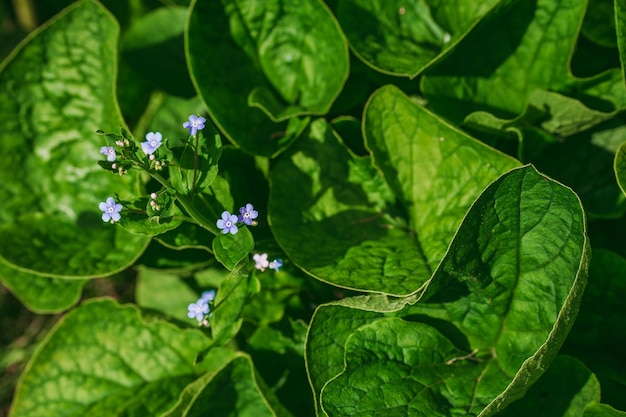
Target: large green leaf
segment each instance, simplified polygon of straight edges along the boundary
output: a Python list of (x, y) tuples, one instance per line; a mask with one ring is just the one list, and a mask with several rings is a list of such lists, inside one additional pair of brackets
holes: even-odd
[(17, 270), (6, 265), (0, 261), (0, 282), (4, 285), (30, 310), (40, 314), (61, 312), (71, 307), (79, 300), (84, 286), (87, 280), (52, 278), (44, 277)]
[(116, 59), (117, 24), (107, 11), (94, 1), (82, 1), (65, 11), (52, 21), (31, 34), (0, 66), (0, 149), (6, 157), (0, 169), (0, 199), (5, 202), (0, 209), (1, 240), (0, 255), (9, 264), (26, 271), (57, 276), (102, 276), (126, 267), (140, 254), (147, 242), (147, 238), (135, 236), (101, 221), (97, 204), (116, 193), (128, 194), (132, 179), (112, 175), (98, 167), (100, 139), (95, 133), (96, 129), (118, 130), (121, 120), (114, 95)]
[(587, 4), (586, 0), (568, 0), (557, 2), (550, 0), (521, 1), (508, 8), (503, 8), (491, 18), (480, 21), (472, 32), (459, 43), (452, 53), (430, 70), (423, 80), (423, 92), (434, 110), (456, 122), (462, 121), (466, 115), (474, 111), (489, 111), (499, 117), (507, 118), (522, 113), (532, 92), (539, 89), (568, 93), (595, 105), (608, 106), (613, 110), (624, 107), (623, 99), (626, 89), (622, 79), (618, 84), (612, 72), (599, 75), (591, 79), (579, 80), (572, 76), (569, 66)]
[[(320, 0), (295, 1), (291, 0), (276, 0), (260, 2), (253, 0), (224, 0), (220, 2), (193, 2), (186, 35), (189, 67), (197, 89), (216, 123), (230, 139), (249, 152), (267, 155), (276, 153), (298, 134), (306, 120), (292, 119), (299, 114), (325, 114), (339, 93), (348, 74), (348, 56), (346, 43), (336, 21)], [(282, 121), (291, 118), (290, 122), (277, 124), (272, 121)]]
[[(572, 191), (546, 178), (529, 166), (512, 170), (490, 185), (472, 206), (460, 227), (424, 295), (424, 300), (395, 313), (402, 305), (388, 301), (388, 309), (382, 309), (380, 301), (364, 298), (339, 302), (350, 307), (330, 306), (320, 308), (313, 319), (307, 341), (307, 364), (314, 390), (327, 380), (322, 392), (323, 407), (331, 416), (346, 415), (389, 407), (398, 415), (412, 415), (410, 411), (419, 408), (429, 409), (429, 415), (491, 415), (522, 395), (541, 374), (558, 351), (575, 317), (586, 280), (588, 257), (584, 215), (578, 198)], [(414, 351), (413, 347), (420, 343), (429, 344), (430, 350)], [(384, 318), (376, 310), (399, 317), (392, 319)], [(345, 368), (337, 375), (337, 367), (345, 358)], [(390, 337), (376, 337), (377, 332), (388, 332)]]
[(182, 394), (177, 406), (166, 413), (163, 417), (199, 417), (209, 415), (228, 417), (286, 417), (291, 416), (276, 401), (272, 393), (267, 390), (262, 380), (256, 374), (250, 357), (241, 353), (231, 355), (232, 359), (216, 372), (209, 372), (188, 386)]
[(359, 58), (379, 71), (391, 74), (415, 77), (449, 49), (471, 29), (473, 25), (495, 5), (500, 2), (496, 0), (473, 2), (430, 0), (375, 0), (339, 0), (337, 8), (337, 17), (352, 47)]
[(409, 216), (411, 229), (415, 232), (415, 237), (431, 272), (436, 268), (466, 212), (472, 203), (484, 189), (488, 185), (500, 175), (519, 164), (513, 159), (469, 137), (417, 104), (395, 87), (387, 86), (375, 91), (366, 106), (363, 125), (367, 148), (371, 151), (374, 163), (382, 172), (385, 179), (405, 206)]
[(197, 330), (184, 331), (168, 323), (156, 321), (146, 322), (140, 317), (136, 308), (131, 306), (122, 306), (111, 300), (104, 299), (87, 302), (63, 318), (43, 342), (33, 356), (26, 371), (21, 377), (11, 410), (11, 417), (29, 416), (104, 416), (119, 415), (123, 411), (131, 415), (139, 415), (132, 410), (144, 410), (144, 415), (155, 415), (174, 404), (183, 388), (197, 377), (200, 371), (193, 366), (196, 352), (208, 345), (209, 339)]
[(282, 156), (270, 172), (269, 220), (277, 240), (292, 261), (317, 278), (338, 286), (397, 294), (405, 294), (415, 291), (431, 276), (413, 235), (384, 211), (393, 210), (391, 193), (380, 175), (371, 165), (369, 158), (355, 157), (338, 138), (326, 121), (319, 119), (313, 123), (301, 139)]

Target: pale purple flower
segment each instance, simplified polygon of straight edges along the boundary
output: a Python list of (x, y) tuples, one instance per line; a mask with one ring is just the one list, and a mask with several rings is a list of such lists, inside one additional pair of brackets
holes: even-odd
[(158, 148), (162, 142), (162, 134), (159, 132), (150, 132), (146, 134), (146, 141), (141, 143), (142, 149), (146, 155), (152, 155)]
[(116, 152), (114, 148), (112, 147), (104, 146), (100, 148), (100, 153), (107, 156), (107, 161), (112, 162), (116, 160)]
[(263, 272), (269, 265), (267, 252), (262, 254), (255, 254), (253, 255), (253, 259), (255, 262), (255, 268)]
[(192, 115), (190, 115), (187, 122), (186, 121), (183, 125), (184, 128), (188, 128), (190, 131), (190, 135), (196, 135), (197, 131), (200, 130), (204, 129), (205, 125), (206, 119), (200, 116)]
[(216, 295), (216, 291), (214, 290), (207, 290), (209, 291), (204, 291), (201, 295), (200, 300), (204, 300), (205, 302), (209, 303), (214, 300)]
[(206, 314), (209, 312), (209, 306), (207, 302), (201, 299), (199, 299), (196, 303), (192, 303), (188, 305), (188, 318), (195, 318), (199, 322), (201, 322)]
[(255, 220), (258, 216), (258, 212), (254, 209), (253, 205), (248, 203), (246, 206), (240, 208), (240, 214), (238, 217), (238, 221), (241, 222), (245, 223), (247, 225), (252, 225), (254, 218)]
[(279, 272), (279, 269), (283, 266), (283, 262), (282, 259), (278, 258), (273, 261), (269, 263), (269, 269), (272, 269), (276, 271), (277, 272)]
[(108, 197), (105, 202), (101, 202), (99, 205), (99, 209), (103, 212), (102, 217), (102, 221), (113, 223), (120, 220), (121, 217), (120, 212), (122, 209), (122, 205), (116, 202), (112, 197)]
[(227, 211), (224, 211), (221, 216), (221, 219), (218, 219), (216, 223), (217, 227), (222, 230), (222, 233), (225, 234), (230, 233), (234, 235), (238, 232), (238, 228), (236, 224), (238, 220), (237, 216)]

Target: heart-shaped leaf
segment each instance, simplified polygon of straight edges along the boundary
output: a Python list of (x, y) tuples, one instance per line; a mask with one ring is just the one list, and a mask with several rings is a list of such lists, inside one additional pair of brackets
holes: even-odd
[(182, 331), (169, 323), (156, 321), (146, 322), (139, 316), (137, 308), (119, 305), (110, 299), (89, 301), (63, 318), (48, 336), (31, 359), (27, 371), (22, 375), (12, 407), (12, 417), (26, 416), (31, 417), (56, 415), (60, 417), (81, 416), (108, 416), (135, 409), (143, 409), (148, 416), (173, 406), (184, 387), (195, 379), (200, 372), (193, 364), (196, 353), (208, 345), (210, 340), (197, 330)]
[[(214, 2), (194, 1), (186, 34), (189, 66), (196, 86), (212, 117), (228, 138), (249, 152), (270, 156), (288, 144), (302, 129), (305, 120), (291, 119), (289, 123), (273, 123), (305, 114), (325, 114), (339, 93), (348, 74), (348, 62), (347, 45), (333, 16), (320, 0), (290, 1), (223, 0)], [(242, 117), (247, 123), (241, 123)]]
[[(588, 259), (584, 215), (578, 198), (568, 189), (546, 178), (528, 166), (512, 170), (490, 185), (472, 206), (456, 234), (447, 252), (420, 301), (400, 311), (401, 305), (382, 310), (368, 298), (342, 301), (349, 308), (336, 305), (320, 308), (313, 319), (307, 342), (307, 361), (314, 390), (319, 393), (323, 379), (322, 404), (330, 416), (351, 415), (375, 408), (393, 407), (397, 415), (410, 415), (413, 408), (429, 409), (430, 415), (491, 415), (522, 395), (541, 374), (558, 351), (575, 317), (585, 283)], [(425, 339), (433, 344), (424, 354), (410, 349)], [(390, 332), (393, 336), (370, 339), (376, 332)], [(345, 357), (345, 368), (337, 375), (337, 366)], [(388, 319), (381, 315), (385, 313), (403, 318)]]
[(8, 156), (0, 168), (0, 199), (5, 202), (0, 209), (1, 239), (0, 255), (7, 263), (29, 272), (55, 276), (100, 276), (110, 274), (131, 264), (145, 247), (148, 238), (135, 236), (101, 221), (97, 205), (109, 196), (129, 194), (133, 178), (114, 176), (98, 167), (99, 149), (104, 144), (95, 132), (98, 128), (114, 132), (123, 123), (118, 111), (114, 93), (118, 27), (111, 15), (98, 3), (89, 0), (79, 2), (33, 33), (0, 66), (0, 124), (3, 130), (0, 151)]

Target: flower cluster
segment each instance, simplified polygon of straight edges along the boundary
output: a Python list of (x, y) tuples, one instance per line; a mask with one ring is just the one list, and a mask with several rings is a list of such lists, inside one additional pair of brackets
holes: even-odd
[(283, 265), (283, 259), (277, 258), (272, 261), (268, 260), (268, 253), (257, 254), (259, 253), (253, 255), (253, 259), (255, 262), (255, 268), (262, 272), (268, 268), (279, 272), (279, 270)]
[(216, 294), (216, 290), (210, 290), (202, 293), (200, 298), (194, 303), (188, 304), (188, 311), (187, 316), (191, 319), (195, 318), (200, 326), (208, 326), (208, 321), (205, 317), (212, 314), (209, 312), (211, 311), (212, 303), (215, 298)]
[(234, 235), (238, 232), (238, 224), (242, 223), (248, 225), (255, 226), (259, 223), (255, 220), (258, 216), (258, 212), (254, 208), (252, 204), (249, 203), (239, 209), (240, 215), (231, 214), (229, 211), (222, 212), (221, 218), (217, 220), (216, 224), (223, 234), (230, 233)]
[[(107, 134), (102, 131), (97, 132), (107, 137), (110, 145), (100, 147), (100, 154), (106, 156), (106, 161), (99, 161), (100, 166), (124, 176), (132, 167), (139, 167), (143, 169), (161, 171), (166, 164), (166, 160), (159, 160), (159, 152), (161, 152), (161, 159), (168, 151), (160, 151), (161, 146), (164, 145), (163, 135), (159, 132), (148, 132), (145, 136), (145, 141), (139, 143), (141, 151), (125, 129), (121, 128), (119, 134)], [(103, 212), (102, 217), (103, 221), (113, 223), (119, 221), (121, 217), (122, 204), (116, 203), (113, 197), (108, 197), (105, 202), (100, 203), (99, 208)], [(205, 128), (206, 118), (190, 114), (189, 120), (183, 124), (183, 128), (188, 128), (192, 136), (196, 135), (199, 131)], [(156, 211), (160, 210), (156, 194), (151, 193), (150, 208)], [(236, 233), (236, 227), (234, 232), (229, 229), (232, 233)]]

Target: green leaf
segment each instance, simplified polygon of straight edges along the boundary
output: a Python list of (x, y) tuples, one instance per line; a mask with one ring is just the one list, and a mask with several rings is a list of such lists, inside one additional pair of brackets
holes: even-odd
[(211, 253), (212, 242), (214, 235), (204, 228), (193, 223), (183, 222), (176, 228), (154, 237), (157, 241), (168, 248), (177, 250), (194, 248), (195, 249), (201, 249)]
[(414, 77), (421, 73), (465, 36), (477, 21), (490, 11), (500, 1), (496, 0), (473, 2), (429, 0), (391, 1), (339, 0), (337, 10), (337, 17), (349, 41), (357, 56), (375, 69), (384, 73)]
[(618, 0), (615, 0), (614, 4), (615, 10), (615, 19), (617, 39), (617, 44), (619, 52), (621, 65), (622, 78), (626, 81), (626, 4)]
[(270, 173), (269, 221), (276, 239), (292, 262), (320, 280), (342, 287), (404, 295), (417, 290), (430, 276), (413, 236), (391, 216), (393, 196), (378, 172), (372, 167), (369, 158), (357, 158), (349, 151), (323, 119), (314, 121), (300, 140), (280, 157)]
[(157, 205), (154, 207), (150, 206), (151, 199), (147, 197), (141, 198), (137, 198), (125, 204), (119, 224), (122, 227), (133, 234), (151, 236), (158, 235), (177, 228), (183, 221), (183, 214), (168, 194), (163, 194), (158, 197)]
[(135, 296), (137, 304), (144, 308), (148, 308), (163, 312), (167, 315), (182, 321), (192, 323), (187, 316), (187, 306), (197, 300), (198, 294), (182, 281), (179, 276), (164, 271), (145, 268), (140, 268), (138, 272), (137, 281), (135, 289)]
[(134, 409), (153, 411), (148, 415), (155, 415), (154, 411), (166, 409), (175, 403), (181, 390), (199, 374), (200, 370), (194, 368), (193, 363), (197, 351), (208, 345), (209, 339), (197, 330), (182, 331), (168, 323), (156, 321), (146, 322), (139, 316), (137, 308), (130, 306), (121, 306), (110, 299), (89, 301), (63, 318), (43, 342), (31, 359), (27, 371), (22, 375), (12, 406), (12, 417), (26, 416), (31, 417), (56, 415), (60, 417), (79, 416), (109, 416)]
[[(620, 218), (626, 210), (626, 200), (618, 185), (613, 167), (615, 155), (626, 133), (625, 118), (622, 116), (606, 122), (586, 132), (579, 133), (564, 140), (543, 145), (531, 144), (526, 145), (529, 152), (536, 154), (529, 161), (547, 175), (570, 186), (579, 195), (590, 218), (594, 217), (609, 218)], [(593, 171), (593, 175), (588, 174)]]
[(591, 109), (578, 100), (555, 93), (536, 89), (528, 98), (528, 103), (524, 111), (514, 119), (508, 120), (500, 119), (486, 112), (477, 112), (469, 114), (462, 123), (467, 126), (478, 130), (491, 129), (498, 131), (515, 129), (522, 134), (525, 127), (536, 124), (545, 131), (560, 138), (564, 138), (591, 128), (615, 116), (617, 112), (604, 112)]
[(221, 155), (221, 141), (220, 136), (216, 134), (213, 138), (209, 139), (201, 131), (194, 137), (189, 138), (183, 146), (172, 148), (175, 158), (175, 163), (170, 166), (170, 178), (175, 189), (186, 195), (193, 195), (201, 192), (212, 184), (216, 177), (218, 172), (218, 161)]
[(303, 355), (304, 342), (308, 328), (304, 321), (285, 321), (276, 326), (259, 326), (248, 340), (246, 350), (251, 356), (256, 368), (263, 379), (285, 407), (297, 416), (314, 416), (313, 402), (307, 378)]
[(273, 395), (265, 390), (263, 381), (257, 376), (249, 356), (239, 353), (235, 357), (216, 373), (208, 373), (189, 386), (181, 396), (181, 400), (176, 409), (171, 410), (163, 417), (197, 417), (211, 415), (230, 417), (264, 417), (289, 416), (289, 413), (277, 413), (272, 407), (275, 403)]
[(253, 275), (248, 273), (247, 260), (237, 265), (229, 276), (221, 282), (214, 301), (213, 314), (210, 322), (215, 346), (223, 345), (229, 342), (238, 332), (241, 326), (243, 313), (244, 309), (250, 298), (260, 290), (260, 286), (259, 282)]
[(325, 384), (343, 370), (344, 362), (345, 345), (349, 336), (360, 327), (382, 317), (381, 314), (361, 309), (351, 308), (330, 304), (319, 307), (315, 312), (310, 325), (305, 346), (305, 357), (308, 375), (314, 395), (316, 411), (318, 416), (322, 415), (320, 396), (321, 391)]
[(247, 227), (241, 226), (236, 234), (220, 234), (215, 237), (212, 244), (213, 251), (217, 260), (224, 265), (227, 269), (232, 271), (239, 262), (248, 256), (248, 255), (254, 248), (254, 239), (251, 233)]
[[(284, 317), (286, 310), (290, 307), (299, 299), (305, 280), (300, 276), (291, 274), (289, 270), (282, 268), (279, 273), (269, 271), (261, 272), (257, 270), (253, 271), (257, 278), (262, 284), (263, 290), (247, 303), (245, 310), (245, 315), (248, 320), (252, 320), (260, 326), (279, 321)], [(270, 255), (269, 260), (277, 258)]]
[[(385, 311), (402, 319), (383, 319), (380, 314), (374, 314), (368, 298), (340, 301), (354, 310), (350, 319), (344, 321), (347, 309), (343, 307), (337, 315), (331, 313), (340, 306), (320, 307), (312, 322), (307, 342), (307, 363), (314, 389), (325, 380), (327, 385), (322, 392), (324, 407), (338, 412), (331, 415), (348, 415), (382, 406), (397, 407), (397, 415), (409, 415), (407, 407), (421, 407), (429, 410), (431, 415), (491, 415), (521, 396), (547, 367), (558, 351), (575, 317), (586, 280), (588, 257), (584, 215), (579, 200), (572, 191), (546, 178), (528, 166), (510, 171), (491, 184), (472, 206), (426, 290), (420, 302), (405, 300), (411, 304), (401, 311), (392, 303)], [(438, 353), (457, 371), (448, 375), (445, 368), (421, 366), (438, 361), (427, 357), (429, 352), (409, 354), (407, 350), (426, 339), (437, 341), (433, 355)], [(380, 369), (376, 356), (386, 363), (386, 352), (405, 354), (392, 368)], [(368, 333), (374, 331), (396, 333), (393, 337), (378, 337), (370, 343)], [(434, 376), (439, 383), (417, 392), (414, 385), (427, 382)], [(334, 408), (338, 397), (347, 403), (347, 413)], [(366, 369), (360, 377), (343, 378), (353, 370)], [(344, 373), (336, 376), (337, 364), (346, 359)], [(356, 404), (356, 396), (349, 399), (341, 393), (354, 393), (362, 402)], [(355, 367), (363, 359), (364, 368)], [(379, 347), (369, 352), (377, 342)], [(378, 386), (382, 379), (387, 385)], [(381, 305), (377, 300), (374, 309)]]
[(69, 308), (79, 301), (83, 289), (88, 280), (72, 280), (57, 278), (50, 278), (24, 272), (18, 270), (10, 267), (0, 261), (0, 282), (5, 286), (30, 310), (36, 313), (41, 314), (59, 313)]
[(159, 8), (137, 19), (124, 34), (120, 42), (122, 58), (144, 79), (149, 80), (159, 89), (173, 95), (187, 98), (195, 96), (195, 92), (187, 71), (184, 50), (184, 30), (187, 17), (187, 8), (172, 6)]
[(574, 417), (581, 416), (585, 407), (591, 403), (600, 401), (600, 384), (595, 376), (583, 363), (572, 357), (559, 354), (542, 377), (528, 390), (525, 396), (508, 407), (497, 415), (504, 417), (551, 416)]
[(446, 337), (430, 326), (420, 323), (410, 323), (397, 318), (385, 318), (362, 326), (352, 333), (345, 344), (345, 370), (326, 384), (321, 394), (322, 405), (329, 416), (350, 416), (361, 415), (385, 409), (385, 415), (394, 416), (426, 415), (431, 416), (443, 416), (458, 415), (472, 408), (454, 404), (454, 397), (471, 398), (474, 386), (469, 383), (470, 377), (480, 378), (480, 367), (474, 365), (471, 360), (463, 359), (466, 353), (455, 347)]
[(485, 188), (500, 175), (519, 164), (513, 159), (471, 138), (415, 103), (394, 86), (387, 86), (378, 90), (372, 95), (365, 108), (363, 126), (367, 146), (372, 154), (373, 162), (382, 172), (385, 179), (407, 209), (411, 227), (414, 232), (429, 271), (433, 271), (441, 259), (469, 207)]
[[(325, 114), (339, 93), (348, 74), (348, 62), (347, 45), (334, 18), (320, 0), (257, 2), (250, 0), (236, 2), (225, 0), (221, 2), (193, 2), (186, 36), (189, 67), (195, 85), (211, 116), (227, 137), (248, 152), (268, 156), (276, 154), (300, 133), (306, 120), (293, 119), (286, 123), (277, 124), (271, 120), (286, 120), (300, 114)], [(216, 55), (224, 57), (227, 61), (213, 59)]]
[[(613, 0), (590, 0), (581, 30), (581, 34), (596, 44), (606, 48), (613, 48), (617, 47), (615, 17)], [(615, 2), (615, 9), (619, 8), (619, 2)]]
[(145, 237), (127, 233), (115, 225), (106, 224), (107, 230), (88, 222), (79, 225), (64, 217), (39, 213), (29, 213), (16, 218), (13, 222), (0, 226), (0, 241), (5, 242), (1, 247), (0, 252), (3, 262), (18, 270), (43, 276), (73, 279), (102, 277), (124, 269), (139, 257), (149, 242)]
[[(573, 78), (569, 66), (570, 58), (574, 50), (587, 2), (580, 0), (567, 0), (563, 2), (555, 2), (551, 0), (540, 0), (533, 2), (519, 1), (509, 7), (501, 8), (488, 19), (481, 20), (473, 31), (460, 42), (453, 51), (429, 71), (422, 81), (423, 92), (431, 109), (455, 122), (460, 122), (470, 113), (476, 111), (488, 111), (501, 118), (510, 118), (523, 112), (533, 91), (538, 89), (560, 92), (582, 99), (586, 103), (598, 102), (597, 84), (606, 82), (613, 75), (606, 73), (587, 80)], [(623, 100), (626, 89), (622, 81), (601, 95), (613, 110), (624, 107)], [(502, 36), (492, 36), (495, 32)]]
[(589, 273), (589, 281), (583, 298), (578, 316), (562, 350), (567, 354), (574, 355), (583, 361), (597, 376), (602, 386), (602, 401), (626, 410), (626, 400), (623, 395), (626, 385), (626, 376), (623, 370), (622, 352), (626, 341), (626, 307), (623, 302), (623, 295), (626, 291), (626, 259), (608, 250), (594, 248)]
[[(258, 107), (275, 121), (285, 120), (299, 114), (325, 114), (341, 89), (348, 74), (348, 53), (347, 46), (336, 21), (321, 1), (311, 0), (300, 1), (288, 0), (259, 2), (252, 0), (235, 2), (226, 0), (222, 2), (223, 11), (209, 15), (209, 26), (222, 26), (222, 13), (227, 16), (230, 31), (213, 32), (213, 36), (218, 38), (217, 45), (231, 45), (226, 54), (245, 53), (254, 66), (253, 86), (248, 97), (248, 104)], [(216, 72), (231, 71), (231, 68), (213, 66), (212, 70)], [(212, 83), (209, 78), (205, 84)], [(237, 49), (231, 49), (235, 44)]]
[[(9, 155), (0, 168), (0, 199), (6, 202), (0, 209), (2, 232), (0, 254), (7, 262), (23, 270), (56, 276), (95, 276), (108, 275), (131, 264), (145, 247), (148, 238), (133, 236), (119, 228), (111, 227), (100, 220), (98, 204), (116, 193), (128, 195), (134, 178), (114, 176), (98, 167), (99, 147), (104, 145), (95, 130), (117, 131), (122, 123), (114, 96), (118, 28), (116, 22), (102, 6), (92, 1), (80, 1), (30, 35), (0, 66), (0, 123), (3, 127), (0, 148), (3, 155)], [(57, 242), (62, 236), (64, 245), (41, 251), (38, 243)], [(34, 218), (37, 224), (18, 230), (21, 226), (29, 224)]]
[(608, 405), (604, 404), (594, 404), (590, 404), (585, 410), (582, 417), (626, 417), (626, 412), (617, 410)]
[(626, 195), (626, 142), (624, 142), (619, 148), (615, 155), (614, 162), (614, 171), (616, 176), (617, 182), (622, 192)]

